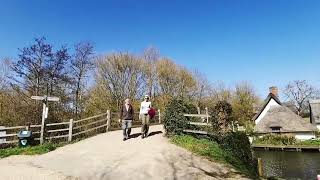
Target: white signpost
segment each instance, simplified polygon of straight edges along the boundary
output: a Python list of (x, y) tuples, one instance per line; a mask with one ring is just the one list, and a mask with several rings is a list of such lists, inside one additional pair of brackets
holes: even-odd
[(60, 100), (58, 97), (39, 96), (32, 96), (31, 99), (36, 100), (42, 101), (43, 103), (42, 120), (41, 127), (40, 140), (40, 144), (43, 144), (44, 140), (44, 133), (45, 119), (47, 119), (48, 115), (48, 110), (49, 110), (47, 106), (48, 101), (52, 101), (56, 102)]

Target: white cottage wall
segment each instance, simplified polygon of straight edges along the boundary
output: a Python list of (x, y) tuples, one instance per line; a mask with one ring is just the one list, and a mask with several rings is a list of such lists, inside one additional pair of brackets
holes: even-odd
[(305, 132), (307, 133), (295, 133), (295, 138), (301, 140), (307, 140), (315, 138), (315, 134), (313, 133), (309, 133)]

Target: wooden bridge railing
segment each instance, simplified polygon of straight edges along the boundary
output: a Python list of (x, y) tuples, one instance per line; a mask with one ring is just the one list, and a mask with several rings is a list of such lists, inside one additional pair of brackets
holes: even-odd
[[(78, 120), (71, 119), (65, 122), (53, 123), (45, 124), (44, 140), (48, 140), (53, 141), (53, 140), (64, 141), (71, 141), (78, 138), (82, 138), (104, 132), (107, 132), (113, 130), (122, 129), (118, 121), (118, 113), (111, 113), (109, 109), (107, 112), (102, 114)], [(17, 134), (20, 130), (29, 128), (26, 126), (4, 127), (0, 127), (0, 132), (6, 132), (1, 134), (0, 135), (0, 144), (13, 144), (18, 142)], [(40, 141), (41, 125), (31, 125), (30, 128), (31, 129), (36, 141), (44, 142), (45, 141)], [(158, 110), (155, 117), (151, 120), (150, 125), (161, 124), (161, 114), (160, 110)], [(141, 121), (135, 120), (133, 123), (133, 127), (141, 126)], [(134, 115), (138, 117), (138, 112)]]
[[(189, 121), (189, 124), (192, 125), (206, 127), (212, 126), (209, 122), (209, 118), (211, 117), (208, 112), (208, 108), (205, 108), (205, 114), (200, 114), (200, 110), (198, 110), (199, 112), (199, 114), (184, 114), (185, 117), (197, 118), (201, 118), (201, 122), (197, 121)], [(197, 130), (187, 129), (182, 130), (185, 132), (191, 133), (202, 134), (208, 134), (208, 132), (207, 131)]]

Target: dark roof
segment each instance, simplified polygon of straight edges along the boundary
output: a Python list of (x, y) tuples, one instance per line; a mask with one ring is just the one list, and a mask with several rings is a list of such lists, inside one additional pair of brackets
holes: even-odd
[(314, 123), (320, 123), (320, 99), (316, 100), (311, 100), (309, 101), (310, 109), (310, 114), (311, 122)]
[(270, 101), (272, 99), (274, 99), (279, 105), (283, 105), (282, 104), (278, 98), (278, 97), (271, 93), (269, 93), (269, 94), (264, 102), (264, 104), (260, 110), (253, 118), (254, 122), (256, 120), (263, 111), (267, 105)]
[(312, 132), (317, 130), (315, 126), (307, 121), (306, 121), (299, 116), (293, 112), (287, 107), (283, 106), (272, 106), (266, 114), (261, 121), (260, 120), (256, 126), (255, 125), (254, 131), (258, 133), (271, 133), (272, 131), (271, 127), (281, 127), (280, 132), (288, 132), (286, 133), (295, 132)]

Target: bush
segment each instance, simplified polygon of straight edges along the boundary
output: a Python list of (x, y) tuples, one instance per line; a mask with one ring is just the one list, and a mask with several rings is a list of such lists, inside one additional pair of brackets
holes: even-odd
[(210, 113), (210, 115), (212, 118), (212, 132), (215, 134), (223, 134), (231, 131), (231, 122), (233, 121), (232, 114), (232, 106), (226, 101), (218, 101)]
[(281, 135), (273, 134), (267, 134), (269, 135), (264, 135), (263, 137), (255, 139), (253, 143), (258, 144), (262, 144), (279, 145), (293, 145), (297, 143), (297, 140), (292, 136)]
[(167, 135), (177, 134), (181, 134), (182, 133), (184, 129), (188, 129), (190, 125), (189, 124), (190, 119), (189, 118), (184, 116), (183, 114), (191, 113), (195, 113), (196, 112), (196, 108), (190, 103), (178, 98), (173, 98), (166, 107), (165, 109), (164, 122), (163, 120), (165, 130)]
[(231, 132), (226, 134), (221, 138), (219, 143), (222, 148), (226, 151), (230, 153), (235, 157), (240, 160), (241, 164), (246, 167), (246, 168), (250, 173), (251, 174), (256, 174), (257, 170), (256, 159), (253, 158), (251, 150), (251, 146), (248, 138), (245, 132)]

